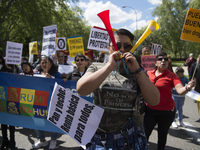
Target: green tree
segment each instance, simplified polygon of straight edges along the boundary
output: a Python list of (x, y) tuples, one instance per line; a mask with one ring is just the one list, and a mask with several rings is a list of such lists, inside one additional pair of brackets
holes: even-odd
[(175, 54), (174, 55), (176, 58), (178, 53), (180, 58), (181, 58), (183, 54), (185, 58), (186, 56), (186, 41), (181, 40), (180, 38), (182, 31), (183, 26), (185, 18), (189, 5), (190, 4), (185, 1), (187, 0), (173, 0), (175, 1), (167, 0), (163, 0), (161, 5), (156, 7), (153, 12), (153, 16), (155, 16), (159, 17), (158, 22), (158, 23), (160, 26), (159, 32), (160, 38), (161, 36), (163, 40), (161, 44), (163, 45), (163, 49), (167, 52), (171, 52)]
[[(43, 27), (46, 26), (54, 24), (54, 22), (53, 18), (59, 15), (58, 12), (58, 8), (63, 12), (67, 13), (70, 8), (66, 4), (66, 2), (76, 2), (79, 0), (36, 0), (32, 1), (28, 0), (1, 0), (0, 3), (0, 29), (1, 27), (0, 34), (0, 47), (3, 54), (4, 55), (5, 54), (6, 44), (7, 41), (19, 42), (24, 44), (23, 49), (23, 54), (24, 56), (28, 54), (28, 43), (32, 41), (41, 41), (42, 37)], [(39, 44), (41, 47), (41, 42)]]

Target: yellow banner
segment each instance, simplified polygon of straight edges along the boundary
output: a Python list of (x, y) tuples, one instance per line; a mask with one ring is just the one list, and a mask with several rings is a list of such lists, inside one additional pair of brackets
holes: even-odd
[(74, 57), (79, 53), (81, 53), (85, 55), (84, 50), (84, 48), (82, 38), (81, 36), (77, 37), (73, 37), (67, 38), (68, 45), (70, 56), (70, 57)]
[(33, 42), (29, 43), (29, 54), (38, 54), (38, 47), (37, 42)]
[(196, 9), (189, 8), (185, 21), (182, 31), (181, 39), (184, 40), (200, 43), (200, 10)]

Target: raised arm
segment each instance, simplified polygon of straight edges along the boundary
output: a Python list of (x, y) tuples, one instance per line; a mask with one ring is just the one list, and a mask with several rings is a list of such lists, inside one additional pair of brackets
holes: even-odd
[(195, 85), (195, 80), (192, 79), (188, 84), (184, 86), (181, 84), (177, 84), (175, 87), (175, 88), (179, 95), (180, 94), (182, 95), (187, 94), (187, 92), (191, 90)]
[[(107, 64), (106, 62), (106, 65), (97, 71), (93, 73), (91, 72), (87, 72), (78, 80), (77, 85), (77, 90), (78, 94), (82, 95), (84, 96), (89, 94), (97, 89), (109, 74), (112, 70), (116, 69), (118, 65), (117, 64), (115, 60), (116, 58), (120, 56), (120, 54), (116, 52), (115, 52), (109, 56), (109, 60)], [(121, 60), (118, 62), (121, 63)]]
[[(140, 72), (136, 74), (137, 79), (143, 96), (145, 101), (150, 105), (154, 106), (155, 105), (159, 104), (160, 100), (160, 95), (159, 91), (155, 85), (150, 81), (148, 77), (145, 73), (144, 71), (140, 71)], [(129, 53), (125, 53), (125, 55), (126, 61), (125, 61), (128, 67), (132, 72), (136, 72), (139, 68), (138, 62), (137, 61), (135, 57), (134, 57)]]

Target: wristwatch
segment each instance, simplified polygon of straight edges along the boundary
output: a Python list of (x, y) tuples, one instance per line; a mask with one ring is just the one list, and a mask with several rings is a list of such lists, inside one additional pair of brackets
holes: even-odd
[(138, 74), (140, 72), (144, 70), (140, 67), (137, 71), (134, 72), (134, 74)]

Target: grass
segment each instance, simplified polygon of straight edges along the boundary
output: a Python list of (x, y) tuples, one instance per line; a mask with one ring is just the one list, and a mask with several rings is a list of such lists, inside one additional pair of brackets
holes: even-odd
[(172, 66), (174, 67), (178, 66), (176, 67), (180, 66), (184, 66), (185, 62), (186, 61), (172, 61)]

